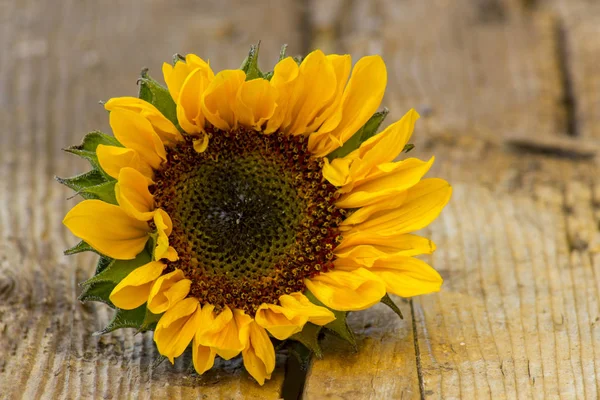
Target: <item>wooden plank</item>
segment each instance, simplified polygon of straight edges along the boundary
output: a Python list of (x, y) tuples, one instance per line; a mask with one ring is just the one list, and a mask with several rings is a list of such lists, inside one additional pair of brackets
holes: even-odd
[(0, 211), (0, 398), (174, 398), (279, 398), (284, 375), (285, 356), (280, 355), (272, 380), (260, 388), (243, 369), (240, 360), (218, 364), (215, 369), (201, 377), (191, 372), (189, 354), (172, 367), (167, 363), (152, 365), (157, 355), (149, 334), (135, 336), (130, 330), (99, 337), (90, 335), (108, 322), (110, 313), (104, 305), (82, 305), (77, 300), (78, 284), (93, 273), (92, 257), (65, 258), (61, 251), (77, 241), (62, 227), (61, 218), (79, 199), (65, 200), (71, 193), (53, 181), (53, 175), (68, 176), (86, 170), (84, 163), (60, 152), (60, 148), (79, 143), (85, 132), (99, 128), (108, 131), (106, 112), (96, 103), (114, 96), (135, 95), (137, 90), (135, 83), (141, 67), (148, 66), (155, 77), (160, 78), (161, 63), (176, 52), (194, 52), (210, 59), (215, 68), (237, 68), (244, 58), (250, 44), (263, 39), (262, 54), (265, 65), (277, 59), (280, 42), (287, 39), (292, 52), (300, 52), (299, 19), (295, 1), (269, 2), (269, 14), (246, 2), (230, 1), (116, 1), (111, 3), (70, 1), (1, 1), (0, 9), (0, 84)]
[[(566, 137), (572, 123), (588, 117), (590, 109), (569, 116), (569, 70), (565, 71), (560, 33), (562, 28), (556, 14), (540, 11), (533, 1), (434, 1), (403, 3), (383, 0), (346, 3), (331, 0), (330, 20), (316, 20), (316, 42), (357, 55), (371, 53), (382, 53), (390, 72), (388, 94), (384, 102), (396, 116), (415, 105), (423, 116), (414, 139), (418, 147), (413, 155), (427, 158), (435, 153), (438, 161), (430, 176), (442, 176), (454, 184), (453, 200), (436, 223), (426, 232), (438, 245), (438, 251), (428, 260), (442, 273), (446, 282), (441, 293), (414, 299), (412, 315), (416, 334), (421, 395), (426, 398), (597, 398), (597, 350), (600, 343), (597, 327), (599, 276), (597, 272), (598, 233), (597, 188), (590, 184), (600, 171), (593, 160), (599, 152), (591, 134), (586, 141)], [(587, 36), (587, 49), (599, 45), (597, 37)], [(587, 80), (593, 88), (595, 80), (588, 61)], [(577, 107), (580, 91), (573, 91)], [(582, 5), (581, 15), (592, 8)], [(332, 40), (330, 32), (340, 32)]]
[(410, 318), (410, 308), (407, 302), (401, 303), (397, 301), (406, 319), (401, 320), (386, 306), (380, 304), (367, 311), (352, 313), (349, 318), (350, 325), (357, 335), (357, 352), (353, 353), (350, 346), (338, 338), (328, 337), (323, 341), (324, 359), (314, 360), (308, 372), (304, 393), (304, 399), (408, 399), (419, 398), (420, 394), (418, 383), (412, 326)]
[[(434, 137), (431, 151), (446, 156), (436, 167), (436, 172), (445, 174), (454, 184), (455, 191), (450, 205), (427, 232), (438, 246), (438, 250), (429, 260), (445, 277), (443, 292), (413, 300), (423, 387), (425, 398), (597, 398), (597, 349), (600, 343), (595, 326), (599, 305), (597, 292), (600, 281), (593, 265), (598, 247), (597, 213), (591, 182), (598, 172), (598, 166), (587, 158), (577, 159), (499, 147), (489, 143), (474, 146), (486, 150), (469, 158), (463, 157), (456, 147)], [(476, 137), (472, 142), (485, 141)]]
[[(349, 52), (356, 58), (366, 54), (382, 54), (387, 64), (389, 85), (384, 102), (397, 118), (414, 106), (426, 119), (419, 122), (433, 130), (450, 130), (456, 134), (477, 131), (482, 135), (495, 136), (500, 132), (527, 137), (536, 136), (562, 135), (566, 133), (565, 110), (562, 103), (563, 93), (556, 39), (556, 20), (548, 13), (525, 13), (521, 1), (497, 0), (460, 1), (434, 0), (418, 2), (399, 2), (392, 0), (372, 0), (353, 3), (352, 7), (337, 1), (321, 2), (319, 16), (313, 23), (317, 26), (315, 43), (327, 45), (330, 50)], [(338, 31), (337, 41), (328, 40), (331, 31)]]
[(567, 75), (574, 116), (574, 133), (597, 140), (600, 138), (600, 79), (597, 65), (600, 54), (600, 42), (596, 39), (600, 34), (600, 3), (581, 0), (553, 0), (545, 2), (539, 2), (539, 7), (556, 13), (560, 20), (560, 31), (562, 43), (562, 51), (565, 56), (565, 66), (568, 76)]

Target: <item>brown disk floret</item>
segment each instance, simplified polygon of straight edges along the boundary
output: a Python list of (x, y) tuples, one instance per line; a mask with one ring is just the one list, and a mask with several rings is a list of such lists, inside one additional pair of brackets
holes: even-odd
[(268, 135), (242, 128), (233, 131), (211, 130), (209, 146), (204, 153), (196, 153), (191, 138), (167, 150), (167, 161), (156, 174), (152, 189), (157, 208), (163, 208), (173, 220), (173, 230), (169, 238), (170, 243), (178, 252), (180, 260), (169, 263), (169, 270), (179, 267), (192, 282), (190, 295), (199, 299), (201, 303), (210, 303), (221, 309), (226, 306), (243, 310), (253, 316), (261, 303), (277, 304), (280, 295), (305, 291), (304, 279), (332, 269), (333, 251), (341, 237), (338, 229), (345, 212), (335, 206), (336, 187), (325, 180), (322, 175), (323, 159), (312, 157), (307, 148), (307, 139), (302, 136), (290, 136), (277, 133)]

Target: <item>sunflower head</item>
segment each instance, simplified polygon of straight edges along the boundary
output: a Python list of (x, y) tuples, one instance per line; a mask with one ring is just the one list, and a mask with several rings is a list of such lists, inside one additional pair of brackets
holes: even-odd
[(412, 234), (434, 220), (450, 198), (451, 188), (443, 179), (422, 179), (433, 163), (409, 157), (396, 162), (397, 155), (412, 148), (408, 143), (418, 116), (414, 109), (377, 134), (388, 110), (378, 111), (387, 80), (386, 68), (380, 56), (363, 57), (353, 67), (349, 55), (326, 55), (317, 49), (301, 61), (282, 55), (272, 72), (264, 73), (257, 67), (258, 47), (252, 48), (241, 69), (213, 72), (208, 62), (192, 54), (174, 57), (174, 64), (163, 64), (165, 88), (142, 71), (139, 98), (116, 97), (105, 103), (114, 136), (92, 131), (80, 145), (66, 149), (89, 160), (93, 170), (61, 181), (85, 198), (64, 217), (64, 224), (82, 241), (66, 254), (92, 250), (101, 255), (94, 277), (85, 282), (81, 300), (101, 300), (117, 310), (114, 319), (102, 334), (124, 326), (153, 331), (158, 351), (172, 362), (191, 345), (195, 370), (201, 374), (212, 367), (216, 355), (227, 360), (241, 354), (247, 371), (262, 385), (276, 366), (273, 340), (295, 340), (320, 353), (317, 342), (307, 339), (331, 330), (351, 341), (353, 337), (345, 322), (347, 312), (363, 310), (381, 301), (395, 308), (387, 293), (408, 297), (439, 290), (442, 280), (437, 272), (414, 256), (431, 253), (435, 248), (431, 240)]

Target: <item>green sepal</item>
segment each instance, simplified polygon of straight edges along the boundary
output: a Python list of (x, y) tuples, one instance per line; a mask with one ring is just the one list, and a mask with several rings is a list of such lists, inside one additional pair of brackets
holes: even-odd
[(107, 135), (99, 131), (92, 131), (85, 136), (81, 144), (76, 146), (72, 146), (64, 149), (64, 151), (77, 155), (89, 161), (93, 168), (99, 171), (104, 176), (106, 181), (115, 180), (103, 171), (99, 164), (96, 152), (97, 147), (101, 144), (111, 146), (123, 147), (118, 141), (118, 140), (112, 136)]
[(185, 56), (180, 55), (179, 53), (175, 53), (172, 58), (172, 65), (174, 65), (178, 62), (185, 62), (186, 60)]
[(167, 357), (160, 354), (158, 354), (153, 361), (151, 366), (151, 370), (156, 370), (165, 360), (169, 360), (168, 359)]
[(103, 255), (101, 255), (97, 263), (95, 274), (96, 275), (100, 273), (110, 266), (114, 261), (115, 260), (111, 258)]
[(146, 245), (146, 251), (148, 251), (151, 256), (152, 261), (159, 261), (155, 259), (155, 254), (154, 249), (156, 249), (158, 241), (158, 231), (156, 230), (150, 233), (149, 232), (149, 237), (148, 241)]
[(359, 148), (362, 143), (375, 135), (384, 120), (389, 113), (389, 109), (385, 108), (383, 110), (374, 114), (358, 131), (339, 148), (330, 153), (327, 157), (331, 162), (334, 159), (343, 157), (355, 150)]
[(176, 109), (176, 105), (171, 96), (167, 88), (163, 86), (148, 75), (148, 69), (146, 68), (141, 71), (140, 78), (138, 79), (139, 89), (138, 97), (143, 100), (144, 100), (153, 105), (169, 120), (176, 126), (178, 126), (177, 114)]
[(351, 344), (355, 351), (357, 350), (357, 346), (355, 337), (353, 332), (347, 323), (347, 319), (348, 311), (340, 311), (331, 309), (327, 307), (316, 298), (310, 291), (306, 290), (304, 294), (313, 304), (327, 308), (335, 315), (336, 319), (328, 324), (324, 325), (324, 328), (336, 334), (337, 336)]
[(279, 61), (281, 61), (285, 59), (286, 57), (287, 49), (288, 45), (287, 44), (283, 44), (280, 50)]
[(115, 192), (115, 188), (116, 180), (105, 182), (99, 185), (91, 186), (81, 190), (77, 193), (86, 199), (98, 199), (108, 203), (116, 205), (118, 204), (116, 198)]
[(72, 247), (64, 251), (63, 255), (72, 255), (84, 252), (93, 252), (97, 254), (99, 254), (97, 251), (84, 241), (83, 240), (79, 242), (79, 243)]
[(260, 45), (260, 41), (257, 45), (252, 45), (248, 55), (243, 62), (240, 69), (244, 71), (246, 75), (246, 81), (247, 81), (259, 78), (264, 78), (265, 74), (264, 75), (258, 66), (258, 61)]
[(318, 359), (322, 359), (323, 355), (319, 342), (319, 335), (321, 331), (322, 327), (311, 323), (306, 323), (303, 328), (302, 331), (291, 336), (289, 339), (295, 341), (299, 342), (305, 347), (311, 351)]
[[(284, 44), (281, 48), (279, 58), (278, 62), (283, 60), (287, 57), (286, 54), (288, 45), (286, 44)], [(274, 71), (270, 71), (266, 73), (265, 72), (263, 78), (270, 81), (272, 78), (274, 74)]]
[(96, 282), (85, 286), (82, 292), (78, 298), (79, 301), (83, 302), (92, 301), (101, 302), (108, 305), (112, 308), (115, 308), (114, 304), (110, 301), (109, 297), (116, 284), (112, 282)]
[(410, 144), (406, 144), (403, 149), (402, 152), (407, 153), (414, 149), (416, 145), (408, 143)]
[(394, 301), (390, 298), (389, 294), (386, 293), (384, 297), (381, 299), (381, 303), (385, 304), (386, 305), (394, 311), (400, 318), (400, 319), (404, 319), (401, 311)]
[(146, 304), (144, 304), (139, 307), (132, 310), (125, 310), (117, 308), (113, 318), (105, 328), (97, 332), (93, 333), (93, 336), (97, 336), (105, 334), (113, 331), (117, 329), (126, 328), (140, 328), (144, 320), (146, 311)]
[(157, 324), (163, 314), (155, 314), (150, 311), (147, 308), (145, 314), (144, 319), (138, 330), (138, 332), (145, 332), (150, 330), (154, 331)]
[(83, 286), (99, 282), (112, 282), (117, 284), (131, 272), (137, 268), (151, 261), (151, 255), (144, 249), (134, 260), (114, 260), (99, 273), (81, 284)]
[(68, 178), (55, 177), (56, 181), (64, 185), (77, 192), (80, 192), (85, 189), (105, 183), (107, 181), (104, 175), (97, 169), (93, 169), (93, 170)]

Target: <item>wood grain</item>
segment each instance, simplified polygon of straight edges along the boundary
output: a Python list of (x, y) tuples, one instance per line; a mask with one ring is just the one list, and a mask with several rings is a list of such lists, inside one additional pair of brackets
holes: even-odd
[[(415, 155), (426, 159), (435, 153), (438, 162), (429, 176), (441, 176), (453, 183), (455, 190), (451, 203), (428, 232), (439, 247), (429, 260), (447, 280), (441, 293), (414, 299), (412, 316), (417, 339), (416, 354), (422, 398), (497, 398), (597, 398), (597, 349), (600, 343), (595, 327), (598, 311), (597, 290), (599, 281), (594, 262), (598, 244), (598, 216), (593, 179), (598, 176), (596, 143), (593, 139), (595, 101), (593, 51), (599, 42), (591, 36), (571, 52), (571, 42), (584, 41), (580, 31), (591, 32), (595, 19), (583, 15), (595, 9), (575, 1), (580, 24), (564, 25), (563, 17), (570, 12), (571, 2), (562, 2), (563, 14), (554, 8), (520, 1), (433, 1), (413, 3), (380, 0), (341, 4), (331, 0), (328, 21), (317, 20), (316, 41), (357, 54), (381, 53), (387, 62), (390, 81), (385, 101), (395, 117), (414, 106), (423, 114), (413, 139), (417, 144)], [(360, 387), (349, 379), (343, 388)], [(366, 375), (375, 373), (373, 367), (362, 367)], [(579, 133), (590, 139), (566, 136)], [(309, 374), (307, 389), (316, 377)], [(331, 32), (342, 32), (332, 41)]]
[(524, 13), (513, 1), (489, 0), (433, 0), (421, 2), (399, 2), (392, 0), (372, 0), (353, 3), (354, 7), (339, 7), (338, 20), (330, 23), (340, 31), (338, 45), (355, 57), (375, 53), (383, 55), (387, 63), (389, 87), (384, 102), (392, 111), (392, 117), (399, 117), (411, 108), (415, 108), (427, 119), (420, 122), (431, 130), (450, 130), (458, 135), (475, 131), (479, 134), (494, 137), (505, 132), (525, 137), (563, 135), (566, 129), (565, 111), (561, 104), (563, 92), (556, 38), (556, 17), (547, 13)]
[(552, 0), (547, 2), (540, 2), (540, 6), (557, 14), (560, 18), (561, 23), (559, 31), (565, 66), (569, 73), (569, 83), (571, 87), (571, 92), (567, 100), (572, 108), (573, 116), (572, 133), (599, 140), (600, 136), (600, 77), (598, 73), (597, 61), (600, 56), (600, 42), (596, 39), (600, 33), (600, 3), (581, 0)]
[(323, 341), (324, 359), (314, 360), (308, 372), (304, 395), (304, 399), (410, 399), (419, 397), (419, 391), (412, 324), (409, 318), (410, 310), (408, 302), (400, 303), (397, 298), (394, 299), (407, 319), (401, 320), (389, 308), (380, 304), (367, 311), (352, 313), (349, 318), (350, 327), (357, 333), (357, 343), (358, 351), (352, 353), (352, 348), (345, 342), (335, 337), (328, 337)]
[(202, 377), (193, 373), (188, 354), (172, 365), (158, 364), (151, 334), (137, 335), (125, 330), (99, 337), (91, 335), (110, 320), (110, 310), (102, 305), (82, 305), (76, 300), (80, 283), (93, 272), (93, 256), (63, 257), (62, 250), (76, 242), (61, 225), (62, 217), (79, 199), (66, 200), (70, 193), (53, 181), (53, 175), (68, 176), (86, 169), (85, 163), (60, 153), (61, 148), (79, 142), (85, 132), (99, 128), (109, 132), (106, 114), (96, 101), (136, 93), (135, 79), (143, 66), (159, 78), (161, 64), (175, 52), (203, 54), (216, 69), (238, 67), (250, 44), (262, 39), (261, 63), (266, 70), (277, 58), (280, 44), (287, 42), (293, 55), (317, 46), (329, 52), (351, 52), (355, 61), (364, 54), (381, 53), (388, 65), (389, 83), (384, 104), (393, 110), (387, 124), (414, 106), (421, 114), (412, 155), (425, 159), (435, 154), (438, 161), (429, 175), (447, 178), (455, 188), (453, 200), (437, 222), (424, 232), (438, 244), (438, 251), (428, 259), (446, 279), (442, 292), (399, 303), (407, 319), (401, 321), (383, 305), (350, 316), (358, 338), (357, 353), (332, 337), (325, 340), (325, 359), (313, 361), (306, 376), (303, 398), (378, 398), (502, 399), (525, 398), (596, 399), (600, 394), (600, 191), (597, 157), (600, 120), (598, 95), (599, 5), (586, 0), (430, 0), (419, 2), (388, 0), (298, 0), (245, 2), (240, 0), (61, 1), (9, 0), (0, 2), (0, 208), (0, 398), (292, 398), (299, 393), (282, 393), (283, 382), (304, 378), (286, 374), (287, 355), (280, 352), (274, 378), (263, 387), (256, 385), (237, 360), (222, 362)]
[(291, 1), (268, 2), (269, 15), (243, 1), (142, 1), (82, 2), (19, 1), (0, 1), (0, 118), (0, 236), (0, 398), (199, 398), (279, 398), (284, 375), (285, 356), (281, 356), (272, 380), (260, 388), (245, 372), (239, 361), (225, 363), (201, 377), (191, 372), (189, 355), (171, 367), (168, 362), (155, 367), (156, 352), (150, 334), (135, 336), (127, 330), (100, 337), (91, 336), (108, 322), (111, 313), (105, 305), (82, 305), (77, 300), (78, 284), (93, 274), (93, 257), (64, 258), (61, 251), (77, 242), (62, 226), (62, 217), (79, 199), (65, 200), (72, 194), (52, 180), (54, 175), (67, 176), (86, 170), (85, 163), (60, 152), (61, 148), (78, 143), (87, 131), (100, 128), (109, 133), (105, 110), (96, 103), (111, 97), (137, 94), (136, 79), (142, 67), (150, 67), (153, 75), (159, 78), (162, 61), (169, 61), (174, 52), (195, 52), (209, 58), (215, 68), (237, 68), (245, 56), (250, 44), (262, 39), (262, 63), (275, 63), (281, 42), (289, 42), (291, 52), (301, 52), (297, 4)]

